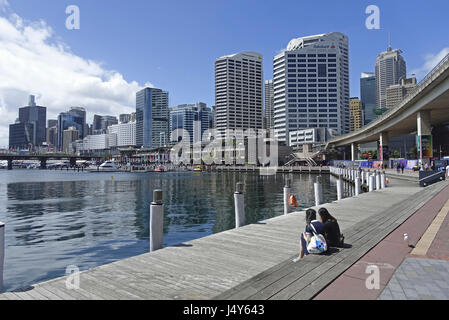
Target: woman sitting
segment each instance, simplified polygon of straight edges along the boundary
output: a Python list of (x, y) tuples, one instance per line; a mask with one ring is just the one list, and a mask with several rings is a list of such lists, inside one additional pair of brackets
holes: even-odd
[(344, 238), (340, 231), (339, 225), (336, 219), (332, 216), (330, 214), (327, 209), (321, 208), (318, 213), (323, 224), (323, 234), (326, 240), (328, 247), (333, 247), (342, 248), (344, 244)]
[(310, 240), (314, 233), (319, 234), (324, 234), (324, 227), (321, 222), (317, 220), (316, 215), (316, 211), (312, 209), (306, 210), (306, 224), (305, 233), (301, 233), (300, 250), (300, 256), (292, 261), (296, 262), (304, 257), (304, 255), (310, 255), (307, 249), (308, 243), (309, 245)]

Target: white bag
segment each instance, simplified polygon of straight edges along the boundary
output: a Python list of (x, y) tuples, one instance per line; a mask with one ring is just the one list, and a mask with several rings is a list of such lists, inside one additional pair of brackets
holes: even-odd
[(327, 244), (325, 239), (323, 235), (319, 234), (317, 234), (316, 230), (312, 223), (311, 222), (311, 226), (313, 233), (313, 235), (307, 247), (308, 252), (311, 254), (321, 254), (327, 251)]

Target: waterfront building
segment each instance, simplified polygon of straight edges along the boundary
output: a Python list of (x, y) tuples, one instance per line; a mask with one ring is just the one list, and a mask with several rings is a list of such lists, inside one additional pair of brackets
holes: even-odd
[(110, 126), (107, 131), (109, 135), (109, 143), (108, 148), (121, 147), (132, 147), (136, 146), (136, 122), (128, 122), (126, 123), (122, 123), (115, 125)]
[(78, 107), (71, 107), (71, 109), (67, 112), (60, 113), (58, 117), (58, 131), (57, 129), (58, 139), (57, 146), (61, 151), (63, 148), (63, 135), (64, 131), (69, 129), (71, 127), (75, 127), (79, 134), (79, 139), (82, 139), (87, 136), (88, 127), (86, 123), (86, 112), (84, 108)]
[(362, 127), (364, 123), (363, 118), (363, 105), (360, 99), (356, 98), (351, 98), (350, 101), (350, 120), (351, 130), (349, 131), (353, 132), (358, 130)]
[(73, 143), (77, 141), (79, 138), (79, 132), (77, 128), (75, 127), (69, 127), (68, 129), (63, 131), (63, 138), (62, 151), (66, 153), (72, 153), (74, 149), (73, 147)]
[(108, 116), (94, 115), (94, 118), (92, 126), (92, 134), (105, 134), (109, 126), (118, 124), (118, 120), (117, 117), (113, 116)]
[(313, 146), (314, 144), (318, 144), (326, 142), (329, 137), (329, 129), (325, 128), (311, 128), (309, 129), (300, 130), (294, 131), (290, 131), (289, 136), (290, 146), (295, 149), (302, 147), (305, 145), (309, 145)]
[[(170, 132), (179, 129), (183, 129), (187, 131), (190, 138), (190, 143), (198, 142), (202, 140), (203, 135), (206, 130), (212, 129), (213, 121), (213, 112), (203, 103), (199, 102), (199, 103), (180, 105), (179, 106), (170, 108)], [(184, 142), (188, 137), (183, 137)], [(179, 140), (173, 140), (174, 144)]]
[(255, 52), (243, 52), (217, 58), (215, 64), (215, 99), (216, 111), (215, 120), (216, 128), (224, 135), (227, 129), (263, 129), (263, 84), (262, 55)]
[(169, 110), (168, 106), (169, 96), (168, 92), (165, 92), (160, 89), (152, 88), (146, 88), (136, 93), (136, 145), (142, 147), (149, 149), (166, 145), (169, 140)]
[(363, 72), (361, 75), (360, 84), (361, 100), (363, 107), (364, 125), (366, 125), (377, 118), (376, 112), (377, 104), (377, 93), (376, 80), (376, 76), (374, 72)]
[(378, 112), (381, 113), (387, 110), (387, 88), (393, 85), (400, 84), (401, 79), (406, 79), (406, 63), (404, 59), (401, 55), (402, 51), (398, 49), (392, 49), (390, 45), (387, 50), (387, 51), (380, 53), (377, 58), (376, 67), (376, 99)]
[(10, 125), (9, 140), (10, 148), (27, 148), (41, 146), (46, 140), (46, 107), (37, 106), (35, 100), (35, 96), (31, 95), (29, 97), (29, 105), (19, 109), (19, 117), (15, 124)]
[[(97, 135), (90, 135), (83, 139), (82, 144), (82, 151), (86, 152), (86, 151), (90, 152), (97, 151), (104, 151), (110, 148), (109, 146), (110, 142), (110, 135), (108, 134), (99, 134)], [(112, 140), (111, 142), (112, 144), (116, 144), (116, 138), (112, 136)]]
[(264, 128), (269, 129), (273, 128), (274, 126), (274, 111), (273, 107), (274, 101), (274, 93), (273, 80), (266, 80), (265, 82), (265, 86), (264, 90), (265, 98), (264, 118), (264, 122), (265, 122)]
[(417, 78), (409, 78), (407, 79), (403, 78), (399, 84), (388, 87), (386, 93), (387, 93), (386, 98), (386, 109), (392, 109), (400, 104), (404, 99), (408, 95), (416, 90), (417, 86)]
[(341, 33), (336, 32), (305, 37), (291, 40), (286, 50), (274, 57), (273, 67), (274, 71), (273, 85), (274, 89), (274, 129), (277, 140), (290, 145), (289, 136), (290, 131), (298, 131), (313, 128), (328, 128), (331, 135), (342, 134), (350, 132), (349, 103), (349, 42), (348, 37)]

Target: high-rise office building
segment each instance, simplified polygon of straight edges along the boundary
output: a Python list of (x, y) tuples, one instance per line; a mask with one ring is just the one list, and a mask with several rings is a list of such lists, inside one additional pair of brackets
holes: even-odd
[(125, 123), (131, 122), (131, 114), (121, 114), (119, 117), (119, 122), (122, 123), (127, 124)]
[(63, 131), (63, 136), (62, 151), (66, 153), (72, 153), (73, 151), (73, 143), (79, 139), (79, 132), (76, 127), (69, 127), (68, 129)]
[(19, 108), (19, 117), (15, 124), (10, 126), (10, 147), (21, 148), (28, 148), (32, 146), (36, 147), (42, 145), (46, 140), (46, 107), (37, 106), (35, 100), (35, 96), (31, 95), (29, 97), (29, 105), (25, 107)]
[(155, 148), (167, 145), (169, 141), (169, 110), (168, 106), (169, 98), (169, 94), (159, 89), (153, 88), (146, 88), (136, 93), (136, 144), (145, 148)]
[(351, 132), (357, 131), (358, 130), (364, 125), (363, 116), (363, 105), (360, 99), (358, 98), (351, 98), (350, 101), (350, 118)]
[[(201, 141), (205, 131), (212, 128), (213, 117), (212, 112), (206, 105), (205, 103), (193, 103), (195, 104), (178, 105), (180, 106), (170, 108), (170, 132), (179, 129), (185, 129), (190, 139), (190, 143), (194, 143)], [(183, 141), (187, 140), (187, 136), (183, 136)], [(178, 142), (178, 140), (172, 141), (170, 142)]]
[(58, 120), (48, 120), (47, 122), (46, 137), (46, 141), (49, 146), (56, 146), (57, 144), (57, 134)]
[(417, 78), (410, 78), (408, 79), (402, 78), (400, 84), (390, 86), (387, 89), (387, 98), (386, 109), (392, 109), (399, 105), (403, 100), (406, 96), (415, 91), (417, 87)]
[(399, 84), (401, 80), (406, 78), (406, 63), (404, 59), (401, 55), (402, 51), (398, 49), (392, 49), (390, 45), (387, 50), (387, 51), (380, 53), (377, 58), (376, 67), (376, 82), (377, 102), (377, 106), (378, 112), (382, 112), (387, 109), (387, 88), (393, 85)]
[(264, 115), (265, 127), (266, 129), (270, 129), (274, 127), (274, 111), (273, 107), (274, 101), (274, 93), (273, 80), (266, 80), (265, 83), (264, 93), (265, 95), (265, 102)]
[(112, 125), (118, 124), (118, 120), (117, 117), (113, 116), (108, 116), (94, 115), (93, 125), (92, 132), (94, 134), (102, 134), (106, 133), (108, 127)]
[(262, 55), (254, 52), (243, 52), (222, 57), (217, 59), (215, 63), (215, 76), (216, 128), (224, 135), (227, 129), (263, 129), (263, 84)]
[(84, 108), (78, 107), (71, 107), (71, 109), (67, 112), (60, 113), (58, 117), (58, 133), (57, 146), (61, 151), (63, 148), (63, 139), (64, 131), (69, 129), (71, 127), (75, 127), (81, 140), (85, 138), (88, 134), (88, 128), (86, 124), (86, 112)]
[(376, 77), (375, 73), (365, 72), (361, 74), (360, 84), (361, 100), (363, 105), (364, 121), (364, 125), (366, 125), (372, 121), (376, 119), (377, 116), (375, 112), (377, 107), (377, 96)]
[(350, 131), (349, 104), (349, 42), (348, 37), (341, 33), (335, 32), (327, 34), (323, 34), (295, 39), (290, 42), (286, 50), (274, 57), (274, 129), (277, 139), (289, 144), (289, 133), (311, 128), (326, 128), (330, 134), (342, 134)]

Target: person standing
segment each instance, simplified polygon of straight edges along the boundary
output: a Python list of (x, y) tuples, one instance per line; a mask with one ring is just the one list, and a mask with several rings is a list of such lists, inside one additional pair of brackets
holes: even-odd
[(405, 167), (403, 163), (401, 163), (401, 169), (403, 175), (404, 173), (404, 171)]

